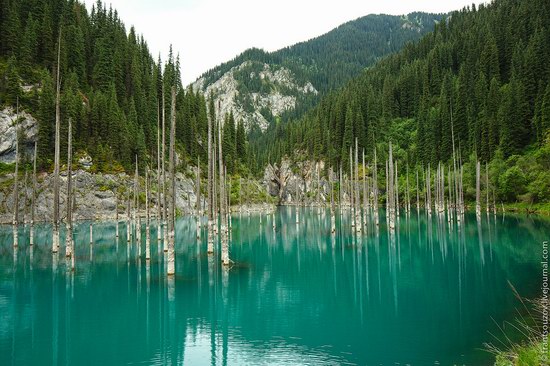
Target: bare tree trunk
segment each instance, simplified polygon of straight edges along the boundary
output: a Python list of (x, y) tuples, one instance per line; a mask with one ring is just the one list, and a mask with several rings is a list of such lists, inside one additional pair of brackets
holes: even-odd
[(115, 198), (116, 202), (115, 211), (115, 235), (117, 239), (117, 243), (118, 242), (119, 234), (119, 214), (118, 209), (119, 205), (118, 196), (118, 189), (116, 193), (115, 191)]
[(355, 226), (354, 201), (354, 186), (353, 188), (354, 173), (353, 164), (354, 166), (353, 152), (353, 148), (350, 144), (349, 154), (350, 170), (349, 178), (350, 176), (349, 182), (350, 202), (351, 224), (352, 228), (356, 227)]
[(453, 194), (452, 175), (451, 166), (449, 166), (448, 169), (448, 188), (449, 196), (447, 205), (448, 217), (448, 223), (452, 222), (453, 218), (453, 198), (454, 200)]
[(342, 210), (342, 206), (344, 198), (343, 195), (343, 182), (342, 169), (342, 165), (340, 162), (339, 173), (339, 210), (341, 215)]
[(481, 214), (480, 197), (480, 163), (481, 162), (477, 161), (476, 166), (476, 214), (478, 219), (479, 219)]
[(365, 230), (366, 232), (367, 224), (367, 215), (369, 208), (368, 192), (367, 181), (366, 171), (365, 158), (365, 152), (363, 148), (362, 153), (362, 160), (363, 172), (362, 176), (363, 182), (363, 225), (365, 226)]
[(130, 192), (128, 192), (127, 201), (127, 226), (126, 224), (127, 232), (127, 243), (130, 243), (131, 239), (131, 209)]
[(162, 221), (161, 188), (161, 159), (160, 136), (161, 133), (160, 128), (160, 107), (158, 104), (157, 119), (157, 243), (160, 245), (161, 238), (162, 234)]
[(196, 235), (197, 239), (200, 239), (201, 233), (201, 203), (200, 182), (200, 156), (198, 156), (197, 164), (196, 183), (196, 225), (197, 231)]
[(356, 232), (361, 232), (362, 228), (361, 217), (360, 202), (361, 202), (360, 198), (359, 181), (359, 174), (358, 169), (359, 165), (358, 158), (358, 140), (356, 137), (355, 142), (355, 173), (354, 177), (355, 181), (355, 222)]
[(296, 209), (296, 224), (299, 224), (299, 215), (298, 198), (299, 194), (298, 187), (298, 177), (296, 177), (295, 182), (295, 191)]
[(394, 198), (395, 200), (394, 184), (395, 180), (394, 175), (394, 165), (393, 160), (392, 145), (390, 141), (389, 147), (388, 170), (389, 175), (387, 179), (388, 181), (389, 187), (387, 196), (389, 201), (389, 225), (392, 230), (395, 228), (395, 203)]
[(490, 191), (489, 184), (489, 178), (488, 165), (486, 162), (486, 211), (488, 215), (490, 211), (489, 196), (489, 189)]
[(37, 154), (37, 142), (36, 140), (34, 145), (33, 168), (33, 179), (32, 184), (33, 184), (31, 200), (31, 217), (30, 240), (30, 246), (34, 245), (34, 232), (35, 210), (36, 190), (37, 180), (36, 182)]
[(170, 139), (169, 162), (170, 186), (170, 211), (169, 221), (168, 256), (167, 275), (170, 276), (175, 274), (175, 245), (174, 241), (175, 229), (175, 165), (175, 140), (176, 118), (176, 91), (175, 86), (172, 86), (171, 93), (171, 118)]
[(419, 213), (420, 204), (419, 195), (419, 182), (418, 169), (416, 166), (416, 198), (417, 216)]
[(397, 173), (397, 159), (395, 162), (395, 212), (397, 219), (398, 221), (399, 219), (399, 176)]
[(72, 245), (73, 241), (72, 234), (72, 201), (71, 197), (72, 189), (72, 120), (73, 119), (69, 118), (68, 137), (68, 143), (67, 166), (67, 200), (66, 205), (67, 209), (66, 220), (66, 228), (67, 232), (66, 239), (66, 257), (71, 257), (73, 254), (73, 250)]
[(162, 165), (162, 182), (163, 210), (162, 214), (163, 218), (163, 235), (164, 251), (167, 252), (168, 250), (168, 231), (167, 227), (168, 209), (168, 205), (166, 191), (166, 175), (165, 162), (166, 158), (165, 147), (166, 143), (165, 122), (165, 107), (164, 84), (162, 90), (162, 150), (161, 148), (162, 157), (161, 161)]
[(53, 225), (53, 231), (52, 252), (56, 253), (58, 251), (60, 243), (59, 232), (59, 182), (60, 158), (60, 83), (61, 85), (60, 76), (60, 59), (61, 37), (61, 30), (60, 32), (58, 42), (57, 74), (56, 81), (56, 110), (55, 133), (55, 142), (54, 165), (54, 202)]
[(374, 216), (375, 222), (378, 227), (379, 223), (379, 208), (378, 203), (379, 205), (378, 198), (379, 200), (378, 194), (379, 192), (378, 188), (377, 173), (377, 159), (376, 148), (374, 148), (374, 155), (373, 176), (373, 196), (374, 201), (373, 204)]
[(431, 189), (430, 170), (430, 164), (428, 164), (427, 172), (426, 177), (426, 203), (425, 203), (428, 215), (431, 215)]
[(135, 226), (136, 235), (135, 233), (136, 238), (136, 242), (138, 246), (138, 256), (140, 251), (141, 243), (141, 226), (139, 208), (140, 210), (139, 189), (139, 177), (138, 162), (138, 158), (136, 154), (135, 159), (135, 166), (134, 189), (134, 220)]
[(320, 173), (319, 164), (317, 161), (316, 166), (316, 177), (317, 179), (316, 184), (317, 192), (316, 198), (318, 210), (318, 214), (320, 215)]
[(27, 217), (27, 199), (28, 201), (27, 192), (28, 172), (25, 166), (24, 190), (23, 188), (23, 222), (26, 226), (28, 218)]
[(147, 166), (145, 173), (145, 197), (146, 219), (146, 246), (145, 250), (146, 260), (150, 260), (151, 255), (150, 254), (150, 216), (149, 193), (149, 169)]
[(15, 169), (13, 197), (14, 196), (13, 222), (13, 247), (18, 247), (18, 236), (19, 214), (19, 185), (18, 181), (19, 171), (19, 106), (18, 99), (17, 97), (16, 118), (15, 124), (16, 146)]
[[(221, 247), (222, 245), (221, 252), (222, 250), (221, 256), (222, 264), (226, 266), (230, 264), (229, 254), (228, 239), (227, 241), (226, 215), (224, 207), (226, 199), (225, 200), (224, 184), (225, 180), (224, 175), (224, 167), (223, 156), (222, 143), (221, 126), (220, 122), (218, 129), (218, 152), (219, 174), (219, 190), (220, 198), (219, 203), (221, 226)], [(218, 110), (220, 115), (221, 108), (219, 108)]]
[(209, 111), (208, 116), (208, 185), (207, 189), (208, 199), (208, 238), (207, 251), (209, 254), (214, 252), (214, 229), (213, 227), (214, 223), (214, 211), (213, 204), (214, 200), (213, 193), (213, 157), (212, 150), (213, 146), (212, 141), (212, 121), (211, 116)]
[(331, 196), (330, 199), (331, 221), (331, 232), (333, 235), (336, 231), (335, 222), (335, 213), (334, 200), (333, 183), (334, 179), (333, 175), (333, 171), (332, 167), (331, 167), (329, 175), (329, 183)]

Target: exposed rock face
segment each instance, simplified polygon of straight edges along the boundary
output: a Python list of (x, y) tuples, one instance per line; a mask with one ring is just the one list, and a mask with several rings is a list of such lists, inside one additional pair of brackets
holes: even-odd
[[(291, 71), (283, 67), (277, 67), (250, 61), (246, 61), (241, 64), (232, 68), (212, 84), (206, 86), (204, 78), (199, 78), (192, 86), (193, 90), (200, 91), (207, 97), (212, 93), (215, 99), (215, 106), (219, 105), (222, 116), (232, 111), (237, 121), (242, 119), (246, 129), (250, 130), (253, 126), (258, 126), (262, 131), (266, 130), (269, 124), (268, 119), (261, 113), (262, 109), (269, 109), (272, 115), (276, 117), (289, 110), (296, 108), (297, 95), (318, 94), (314, 86), (309, 82), (303, 85), (299, 85), (295, 82), (295, 78)], [(245, 79), (256, 81), (256, 85), (263, 85), (261, 90), (244, 88), (242, 84), (249, 81)], [(261, 71), (246, 73), (248, 69)]]
[[(116, 214), (115, 210), (118, 204), (119, 217), (125, 217), (128, 198), (124, 192), (132, 192), (134, 183), (133, 178), (124, 173), (120, 174), (93, 174), (83, 170), (73, 172), (73, 183), (75, 187), (75, 209), (74, 216), (76, 220), (114, 218)], [(38, 177), (35, 217), (35, 221), (51, 221), (53, 202), (53, 174), (42, 173)], [(187, 178), (179, 172), (176, 176), (176, 210), (182, 214), (193, 214), (196, 200), (194, 179)], [(7, 187), (0, 191), (0, 222), (7, 223), (11, 222), (13, 210), (13, 173), (0, 177), (0, 186)], [(20, 196), (20, 213), (22, 220), (30, 221), (31, 207), (32, 185), (30, 175), (26, 190), (24, 186), (24, 182), (20, 182), (19, 192)], [(62, 219), (66, 213), (66, 184), (67, 176), (66, 172), (62, 172), (60, 176), (61, 183), (60, 190), (60, 211)], [(152, 207), (156, 207), (156, 194), (152, 194)], [(143, 201), (140, 206), (143, 215), (145, 207)], [(144, 183), (142, 179), (140, 190), (144, 190)], [(153, 208), (151, 212), (157, 212)]]
[[(330, 185), (323, 173), (325, 166), (324, 162), (314, 162), (310, 161), (296, 162), (293, 167), (290, 160), (285, 158), (281, 161), (280, 165), (275, 164), (267, 166), (264, 171), (263, 184), (268, 193), (273, 197), (278, 197), (278, 204), (282, 205), (291, 204), (317, 204), (318, 193), (320, 204), (325, 204), (330, 198)], [(319, 184), (319, 188), (317, 188), (317, 172), (320, 172)]]
[[(73, 216), (76, 220), (88, 220), (115, 219), (117, 206), (120, 220), (126, 217), (128, 201), (128, 192), (133, 192), (134, 182), (134, 177), (124, 173), (118, 174), (94, 174), (84, 170), (73, 171), (73, 184), (75, 188), (75, 210)], [(176, 173), (176, 213), (183, 215), (194, 215), (196, 211), (196, 183), (194, 169), (190, 167), (185, 174), (180, 172)], [(35, 216), (35, 221), (51, 221), (53, 202), (53, 174), (39, 173), (37, 179), (37, 186)], [(10, 173), (0, 177), (0, 223), (12, 223), (13, 209), (14, 199), (13, 188), (14, 174)], [(29, 174), (27, 184), (25, 189), (24, 179), (20, 178), (19, 193), (19, 209), (21, 222), (29, 222), (31, 216), (32, 178)], [(62, 220), (66, 214), (66, 194), (67, 172), (63, 170), (60, 174), (60, 213)], [(244, 211), (263, 210), (270, 206), (253, 199), (245, 204)], [(140, 176), (140, 215), (145, 216), (144, 189), (144, 179)], [(253, 181), (246, 184), (251, 195), (256, 195), (264, 188), (259, 182)], [(155, 215), (157, 211), (157, 204), (156, 183), (154, 183), (154, 191), (150, 194), (151, 204), (151, 216)], [(201, 203), (202, 207), (206, 210), (206, 199), (202, 196)], [(156, 182), (156, 175), (151, 175), (151, 181)], [(238, 207), (233, 207), (232, 211), (239, 211)], [(207, 183), (203, 182), (201, 186), (205, 187)], [(232, 204), (238, 203), (235, 199)]]
[[(16, 112), (12, 107), (8, 107), (0, 111), (0, 162), (11, 163), (15, 162), (16, 134), (15, 122), (17, 118)], [(29, 114), (23, 111), (20, 111), (19, 116), (20, 120), (19, 125), (20, 132), (23, 136), (25, 146), (20, 146), (22, 153), (26, 153), (31, 157), (34, 153), (34, 143), (37, 139), (38, 131), (38, 123), (36, 119)]]

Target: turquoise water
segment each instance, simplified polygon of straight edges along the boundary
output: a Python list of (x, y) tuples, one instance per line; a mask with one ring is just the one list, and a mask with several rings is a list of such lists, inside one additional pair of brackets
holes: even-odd
[(236, 264), (228, 271), (221, 268), (218, 257), (206, 256), (206, 240), (197, 243), (195, 221), (189, 218), (179, 219), (176, 230), (176, 277), (166, 280), (164, 254), (157, 246), (156, 229), (152, 231), (152, 261), (143, 260), (144, 239), (140, 250), (134, 241), (127, 245), (125, 223), (120, 223), (120, 238), (116, 240), (113, 222), (94, 224), (94, 243), (89, 245), (89, 223), (78, 224), (75, 229), (76, 249), (76, 272), (68, 271), (62, 246), (59, 256), (51, 254), (51, 233), (47, 226), (36, 226), (34, 248), (28, 245), (28, 228), (20, 228), (20, 246), (14, 251), (11, 226), (0, 227), (0, 365), (54, 365), (187, 364), (196, 365), (272, 364), (447, 365), (457, 364), (483, 365), (492, 363), (492, 355), (483, 350), (483, 342), (496, 342), (490, 333), (504, 338), (498, 326), (517, 317), (520, 307), (507, 280), (525, 297), (540, 297), (542, 241), (549, 239), (550, 227), (547, 221), (534, 218), (511, 216), (483, 216), (480, 226), (471, 214), (460, 227), (413, 212), (409, 218), (402, 214), (394, 235), (389, 236), (383, 216), (378, 230), (373, 226), (359, 236), (352, 235), (349, 216), (337, 217), (337, 235), (331, 237), (328, 211), (319, 213), (317, 209), (301, 209), (300, 225), (295, 225), (294, 208), (283, 208), (276, 212), (276, 232), (272, 225), (272, 216), (233, 216), (230, 255)]

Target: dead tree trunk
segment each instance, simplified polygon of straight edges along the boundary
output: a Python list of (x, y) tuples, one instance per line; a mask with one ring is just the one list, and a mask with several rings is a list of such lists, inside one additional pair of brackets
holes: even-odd
[(30, 240), (30, 246), (34, 245), (34, 231), (35, 211), (36, 189), (37, 182), (36, 179), (37, 156), (37, 142), (36, 140), (34, 145), (33, 168), (33, 179), (32, 184), (33, 184), (31, 200), (31, 217)]
[(333, 181), (334, 183), (333, 171), (332, 166), (330, 170), (329, 181), (330, 191), (331, 195), (330, 200), (331, 220), (331, 232), (333, 235), (336, 231), (335, 222), (335, 213), (334, 200)]
[(13, 212), (13, 224), (14, 228), (13, 233), (14, 233), (13, 242), (13, 246), (16, 247), (18, 246), (18, 232), (17, 227), (19, 223), (19, 185), (18, 181), (19, 171), (19, 109), (18, 98), (17, 100), (16, 112), (15, 127), (15, 144), (16, 148), (15, 165), (14, 185), (13, 192), (14, 201)]
[(161, 190), (161, 168), (162, 170), (161, 162), (160, 133), (161, 135), (160, 126), (160, 107), (158, 104), (157, 119), (157, 243), (160, 243), (162, 232), (162, 225)]
[(223, 154), (222, 145), (221, 124), (219, 124), (218, 131), (218, 152), (219, 174), (219, 192), (220, 198), (219, 203), (221, 226), (221, 247), (222, 245), (221, 252), (222, 250), (221, 257), (222, 263), (225, 267), (230, 264), (228, 243), (227, 236), (226, 220), (224, 207), (225, 203), (225, 193), (224, 184), (225, 180), (224, 175), (224, 171)]
[(489, 178), (488, 165), (486, 162), (486, 211), (488, 215), (490, 211), (489, 196)]
[(477, 161), (476, 166), (476, 214), (478, 219), (479, 219), (481, 214), (480, 197), (480, 163), (481, 162)]
[(356, 232), (361, 232), (362, 228), (361, 220), (360, 199), (359, 181), (358, 164), (358, 140), (356, 137), (355, 142), (355, 173), (354, 177), (355, 181), (355, 220)]
[(197, 239), (200, 239), (201, 231), (201, 203), (200, 182), (200, 156), (198, 156), (197, 163), (196, 184), (196, 221), (197, 231), (196, 235)]
[(419, 195), (419, 182), (418, 169), (416, 166), (416, 198), (417, 216), (419, 213), (420, 204)]
[(146, 219), (146, 234), (145, 232), (146, 238), (146, 245), (145, 252), (146, 260), (150, 260), (150, 216), (149, 193), (149, 169), (147, 166), (145, 173), (145, 197)]
[(66, 239), (66, 257), (70, 257), (73, 256), (72, 239), (72, 201), (71, 197), (72, 189), (72, 119), (69, 117), (68, 138), (67, 168), (67, 200), (66, 205), (67, 209), (66, 220), (66, 228), (67, 232)]
[(176, 91), (175, 86), (172, 86), (171, 93), (171, 117), (170, 140), (169, 163), (170, 185), (170, 205), (168, 251), (168, 256), (167, 275), (171, 276), (175, 274), (175, 245), (174, 241), (175, 229), (175, 174), (175, 140), (176, 118)]
[(55, 133), (54, 171), (54, 201), (53, 224), (53, 231), (52, 252), (56, 253), (58, 251), (60, 243), (59, 232), (59, 181), (60, 159), (60, 83), (60, 57), (61, 35), (61, 31), (60, 31), (58, 43), (57, 74), (56, 81), (56, 110)]
[(395, 180), (394, 175), (394, 165), (393, 160), (392, 145), (390, 141), (389, 147), (388, 170), (389, 177), (387, 178), (389, 187), (388, 188), (387, 198), (389, 201), (389, 210), (388, 208), (389, 216), (389, 225), (392, 230), (395, 228), (395, 203), (394, 198), (395, 200), (394, 184)]
[(136, 228), (135, 227), (136, 232), (135, 234), (136, 240), (138, 247), (138, 252), (140, 247), (141, 241), (141, 226), (139, 210), (140, 209), (139, 190), (139, 177), (138, 162), (138, 158), (136, 154), (135, 161), (135, 166), (134, 189), (134, 220)]
[(209, 254), (214, 252), (214, 231), (213, 224), (214, 226), (213, 195), (213, 171), (212, 136), (212, 122), (211, 113), (215, 112), (209, 110), (208, 117), (208, 181), (207, 185), (208, 203), (208, 238), (207, 251)]
[(167, 252), (168, 250), (168, 231), (167, 227), (168, 211), (168, 205), (166, 191), (166, 174), (165, 163), (166, 155), (165, 150), (166, 140), (166, 136), (165, 129), (166, 131), (165, 122), (165, 107), (164, 84), (162, 90), (162, 147), (161, 149), (162, 157), (161, 161), (162, 165), (162, 190), (163, 210), (162, 214), (163, 218), (163, 235), (164, 251)]
[(379, 208), (378, 203), (379, 205), (378, 199), (379, 199), (378, 195), (379, 191), (378, 189), (377, 172), (377, 159), (376, 148), (374, 148), (374, 154), (373, 175), (373, 204), (374, 216), (375, 222), (378, 227), (379, 223), (379, 211), (378, 213)]

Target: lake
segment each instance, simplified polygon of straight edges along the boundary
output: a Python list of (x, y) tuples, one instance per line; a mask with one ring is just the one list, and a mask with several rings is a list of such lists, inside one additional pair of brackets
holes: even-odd
[(141, 245), (126, 239), (126, 222), (119, 222), (120, 238), (115, 237), (115, 222), (94, 223), (93, 244), (89, 241), (89, 221), (75, 224), (76, 270), (71, 273), (64, 254), (63, 227), (60, 253), (51, 254), (51, 228), (47, 225), (35, 225), (35, 246), (28, 246), (29, 227), (19, 227), (19, 248), (12, 248), (12, 226), (0, 226), (0, 365), (109, 365), (132, 364), (172, 365), (296, 364), (311, 365), (334, 364), (367, 365), (491, 365), (494, 357), (484, 349), (484, 343), (518, 337), (506, 322), (515, 320), (523, 310), (509, 283), (525, 298), (540, 297), (542, 241), (549, 239), (550, 225), (547, 219), (509, 215), (483, 215), (479, 224), (474, 214), (467, 214), (460, 225), (415, 210), (408, 216), (402, 211), (394, 233), (389, 231), (382, 210), (378, 227), (371, 222), (362, 233), (354, 234), (348, 210), (336, 216), (336, 235), (331, 235), (329, 210), (300, 207), (300, 222), (297, 226), (293, 207), (282, 207), (273, 215), (233, 214), (229, 257), (235, 262), (228, 270), (220, 266), (219, 248), (212, 257), (206, 254), (206, 224), (202, 228), (202, 242), (196, 239), (196, 221), (189, 217), (179, 218), (176, 227), (176, 277), (166, 279), (165, 254), (158, 245), (155, 224), (151, 232), (152, 260), (145, 261), (144, 227)]

